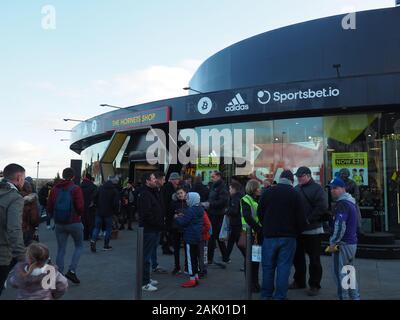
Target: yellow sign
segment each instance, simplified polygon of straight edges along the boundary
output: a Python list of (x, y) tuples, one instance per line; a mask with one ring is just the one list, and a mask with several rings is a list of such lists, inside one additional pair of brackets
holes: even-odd
[(219, 169), (219, 158), (215, 157), (210, 157), (208, 158), (199, 158), (196, 166), (197, 170), (210, 170), (210, 171), (214, 170), (218, 171)]
[(333, 177), (338, 176), (341, 169), (348, 169), (350, 173), (350, 178), (359, 185), (368, 185), (368, 152), (349, 152), (347, 153), (332, 153), (332, 165)]

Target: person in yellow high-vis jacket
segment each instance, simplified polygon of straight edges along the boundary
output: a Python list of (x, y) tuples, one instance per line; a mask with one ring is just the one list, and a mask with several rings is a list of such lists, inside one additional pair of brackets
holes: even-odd
[[(248, 225), (252, 230), (252, 243), (247, 245), (251, 247), (254, 243), (255, 244), (261, 245), (262, 239), (262, 228), (259, 222), (259, 219), (257, 215), (258, 204), (258, 200), (260, 196), (261, 192), (260, 184), (258, 180), (253, 179), (248, 181), (245, 188), (246, 194), (241, 200), (240, 204), (242, 220), (242, 227), (244, 231)], [(258, 278), (259, 270), (259, 262), (252, 262), (252, 292), (260, 292), (259, 277)]]

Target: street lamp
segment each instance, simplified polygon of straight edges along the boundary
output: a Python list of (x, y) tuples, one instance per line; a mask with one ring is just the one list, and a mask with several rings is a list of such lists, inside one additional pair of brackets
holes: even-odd
[(74, 130), (70, 130), (60, 129), (52, 129), (56, 132), (76, 132)]
[(118, 109), (123, 109), (125, 108), (117, 106), (106, 104), (100, 104), (101, 107), (108, 107)]
[(182, 89), (186, 91), (189, 90), (196, 92), (200, 94), (203, 94), (203, 92), (197, 90), (190, 87), (185, 87)]
[(60, 141), (70, 141), (70, 139), (60, 139)]
[(62, 119), (67, 122), (67, 121), (78, 122), (86, 122), (86, 120), (81, 120), (73, 119), (65, 118), (67, 119)]
[(37, 172), (36, 187), (36, 192), (38, 192), (38, 187), (39, 173), (39, 167), (40, 163), (38, 160), (37, 165)]

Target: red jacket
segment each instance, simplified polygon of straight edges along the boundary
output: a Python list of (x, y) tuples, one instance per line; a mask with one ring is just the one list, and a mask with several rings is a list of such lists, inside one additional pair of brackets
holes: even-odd
[(206, 211), (204, 211), (203, 220), (202, 238), (203, 241), (208, 241), (210, 238), (210, 232), (209, 232), (211, 227), (211, 223), (208, 217), (208, 215)]
[[(75, 186), (72, 192), (73, 203), (74, 207), (74, 213), (70, 224), (77, 223), (81, 222), (81, 216), (84, 212), (84, 199), (82, 190), (79, 186)], [(58, 193), (61, 188), (67, 188), (75, 184), (71, 181), (67, 180), (63, 180), (58, 184), (51, 189), (47, 205), (47, 211), (51, 218), (52, 216), (53, 218), (55, 203)]]

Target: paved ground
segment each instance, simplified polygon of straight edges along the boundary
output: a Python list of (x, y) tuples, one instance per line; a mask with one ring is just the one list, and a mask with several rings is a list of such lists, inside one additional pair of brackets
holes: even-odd
[[(133, 299), (135, 286), (135, 275), (136, 231), (122, 231), (118, 240), (112, 241), (113, 251), (105, 252), (91, 253), (89, 249), (89, 243), (86, 242), (79, 266), (78, 273), (82, 283), (78, 286), (71, 284), (69, 290), (62, 299), (69, 300), (100, 299), (110, 300)], [(155, 275), (151, 276), (160, 282), (159, 291), (152, 293), (143, 293), (143, 299), (150, 300), (199, 300), (203, 299), (220, 300), (231, 299), (240, 300), (245, 298), (245, 288), (244, 273), (240, 271), (243, 262), (238, 250), (235, 247), (232, 257), (232, 263), (224, 270), (217, 267), (210, 267), (208, 276), (197, 288), (185, 289), (180, 287), (181, 283), (186, 280), (186, 275), (174, 276), (170, 274)], [(400, 260), (370, 260), (358, 259), (356, 266), (362, 299), (400, 299)], [(323, 256), (322, 260), (324, 269), (321, 294), (317, 297), (311, 298), (307, 296), (304, 290), (289, 291), (289, 299), (297, 300), (306, 299), (322, 299), (327, 300), (336, 299), (334, 282), (331, 273), (331, 258)], [(56, 247), (54, 231), (48, 231), (41, 225), (40, 234), (41, 241), (49, 245), (53, 261), (55, 261)], [(159, 253), (159, 264), (169, 270), (173, 270), (173, 256), (166, 256)], [(15, 289), (6, 289), (0, 299), (15, 299)], [(69, 262), (73, 246), (70, 240), (66, 262)], [(258, 295), (254, 295), (252, 299), (258, 299)]]

